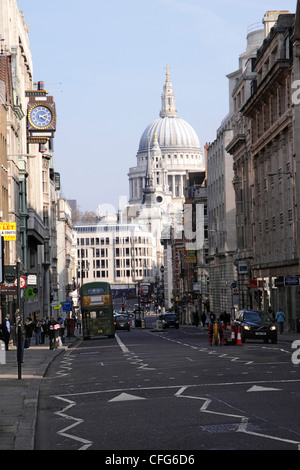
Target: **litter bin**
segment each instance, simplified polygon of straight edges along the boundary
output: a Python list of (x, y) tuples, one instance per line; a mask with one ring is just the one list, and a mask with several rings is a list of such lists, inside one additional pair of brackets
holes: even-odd
[(296, 321), (296, 332), (299, 333), (300, 333), (300, 318), (297, 318)]

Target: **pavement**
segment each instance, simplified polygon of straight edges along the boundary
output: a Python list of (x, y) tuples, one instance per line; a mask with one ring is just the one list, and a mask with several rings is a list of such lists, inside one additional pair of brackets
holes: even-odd
[(4, 351), (5, 347), (3, 342), (0, 340), (0, 450), (34, 450), (34, 444), (36, 421), (38, 408), (39, 390), (41, 382), (46, 373), (49, 366), (56, 357), (75, 345), (80, 338), (77, 336), (66, 338), (63, 346), (53, 350), (49, 350), (49, 343), (47, 337), (44, 344), (35, 346), (35, 340), (34, 335), (31, 341), (31, 347), (24, 350), (24, 361), (21, 365), (21, 374), (18, 368), (17, 355), (17, 350), (11, 341), (8, 351)]
[[(37, 416), (40, 384), (44, 377), (51, 362), (59, 355), (64, 353), (70, 348), (75, 347), (77, 343), (81, 338), (76, 332), (74, 337), (66, 338), (63, 346), (50, 351), (47, 337), (45, 344), (36, 346), (33, 336), (30, 348), (24, 350), (24, 362), (21, 368), (21, 374), (19, 374), (17, 359), (17, 352), (16, 347), (10, 344), (9, 351), (3, 351), (5, 345), (0, 340), (0, 450), (34, 450), (35, 429)], [(284, 332), (282, 335), (278, 334), (278, 344), (291, 343), (300, 339), (300, 334)], [(199, 326), (198, 329), (207, 329)], [(191, 328), (197, 328), (192, 325)], [(293, 351), (291, 348), (291, 355)]]

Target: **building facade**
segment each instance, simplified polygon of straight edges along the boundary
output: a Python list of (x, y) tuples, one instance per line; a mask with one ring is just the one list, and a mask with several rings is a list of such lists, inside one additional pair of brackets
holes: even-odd
[[(297, 62), (295, 42), (296, 21), (300, 11), (298, 7), (296, 16), (287, 12), (268, 12), (265, 17), (274, 21), (266, 30), (267, 36), (258, 51), (249, 74), (244, 77), (243, 85), (247, 85), (248, 94), (237, 109), (238, 116), (234, 130), (233, 140), (227, 148), (234, 158), (234, 178), (236, 199), (241, 205), (238, 210), (237, 221), (239, 268), (240, 299), (251, 307), (266, 310), (270, 307), (275, 311), (281, 307), (287, 315), (289, 329), (294, 330), (300, 312), (299, 299), (299, 280), (298, 211), (299, 197), (297, 184), (297, 139), (296, 126), (299, 110), (293, 102), (293, 84), (295, 79)], [(240, 132), (243, 125), (245, 132)]]
[(74, 230), (77, 241), (77, 278), (79, 286), (85, 282), (100, 281), (109, 282), (113, 287), (117, 285), (135, 285), (143, 280), (148, 282), (153, 279), (154, 259), (153, 236), (145, 227), (132, 223), (117, 223), (117, 221), (108, 220), (104, 220), (96, 225), (75, 225)]
[[(28, 35), (29, 27), (26, 23), (24, 15), (19, 9), (16, 0), (3, 0), (0, 4), (0, 32), (2, 40), (0, 54), (0, 102), (1, 172), (0, 221), (16, 224), (15, 238), (5, 242), (5, 281), (0, 287), (2, 292), (13, 286), (13, 272), (17, 286), (17, 292), (11, 291), (11, 295), (1, 293), (1, 316), (9, 311), (14, 321), (14, 314), (19, 311), (23, 319), (29, 315), (34, 319), (54, 314), (51, 304), (58, 294), (56, 221), (57, 215), (57, 174), (54, 170), (53, 142), (56, 120), (55, 104), (53, 99), (44, 88), (43, 82), (34, 83), (33, 78), (33, 64)], [(45, 126), (40, 120), (37, 110), (42, 106), (51, 117), (51, 122)]]

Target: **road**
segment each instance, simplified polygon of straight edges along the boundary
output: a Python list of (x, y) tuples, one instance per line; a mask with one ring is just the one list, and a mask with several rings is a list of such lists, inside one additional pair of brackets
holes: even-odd
[(82, 342), (74, 350), (69, 350), (52, 363), (41, 387), (35, 448), (46, 450), (115, 450), (184, 451), (223, 449), (244, 450), (297, 450), (300, 446), (300, 422), (299, 418), (300, 392), (299, 365), (293, 365), (291, 359), (292, 351), (288, 343), (268, 344), (249, 341), (241, 346), (209, 346), (207, 329), (192, 327), (181, 327), (177, 329), (160, 331), (150, 328), (132, 328), (130, 332), (117, 330), (116, 339), (98, 339)]

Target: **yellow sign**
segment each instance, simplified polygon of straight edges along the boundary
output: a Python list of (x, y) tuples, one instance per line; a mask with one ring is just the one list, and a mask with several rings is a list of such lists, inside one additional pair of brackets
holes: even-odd
[(4, 240), (16, 240), (16, 223), (14, 222), (0, 222), (0, 232)]
[(82, 307), (88, 307), (104, 305), (111, 305), (112, 303), (112, 299), (111, 295), (93, 295), (91, 296), (83, 296), (81, 299), (81, 303)]

